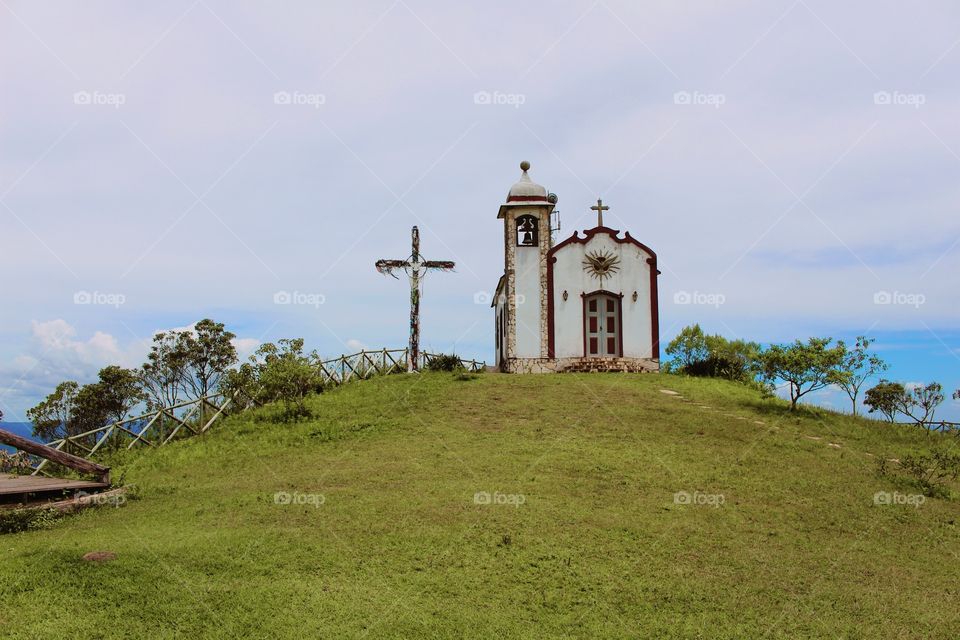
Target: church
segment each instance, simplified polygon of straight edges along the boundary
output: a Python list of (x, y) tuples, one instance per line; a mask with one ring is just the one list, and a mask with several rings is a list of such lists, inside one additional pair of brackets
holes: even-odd
[(581, 372), (598, 371), (659, 372), (658, 270), (656, 253), (630, 235), (603, 225), (603, 212), (610, 209), (600, 200), (591, 209), (597, 213), (597, 225), (554, 244), (552, 220), (558, 197), (529, 178), (530, 163), (522, 162), (520, 180), (512, 186), (498, 214), (504, 225), (504, 269), (491, 304), (495, 311), (495, 363), (500, 372), (514, 373)]

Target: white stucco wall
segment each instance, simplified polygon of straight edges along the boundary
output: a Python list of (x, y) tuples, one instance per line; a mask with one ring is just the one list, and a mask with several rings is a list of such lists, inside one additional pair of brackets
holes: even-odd
[(540, 268), (540, 249), (535, 247), (516, 247), (515, 282), (516, 306), (516, 350), (515, 357), (541, 357)]
[[(583, 307), (582, 294), (588, 294), (601, 289), (617, 294), (623, 294), (621, 302), (622, 312), (623, 357), (651, 358), (653, 354), (650, 276), (651, 265), (647, 261), (651, 256), (633, 243), (618, 243), (605, 233), (597, 233), (585, 244), (575, 242), (559, 248), (555, 254), (553, 285), (555, 328), (555, 358), (583, 357)], [(619, 271), (612, 276), (604, 279), (602, 283), (584, 270), (585, 253), (594, 251), (612, 252), (620, 258)], [(565, 289), (568, 295), (567, 300), (562, 300)], [(637, 292), (637, 301), (633, 300), (633, 293)]]

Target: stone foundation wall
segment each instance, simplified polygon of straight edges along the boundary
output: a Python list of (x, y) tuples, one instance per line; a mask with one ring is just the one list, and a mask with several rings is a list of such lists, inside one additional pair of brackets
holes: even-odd
[(659, 361), (653, 359), (631, 358), (562, 358), (558, 359), (540, 358), (508, 358), (504, 364), (503, 371), (507, 373), (533, 374), (546, 373), (581, 372), (613, 372), (636, 373), (659, 373)]

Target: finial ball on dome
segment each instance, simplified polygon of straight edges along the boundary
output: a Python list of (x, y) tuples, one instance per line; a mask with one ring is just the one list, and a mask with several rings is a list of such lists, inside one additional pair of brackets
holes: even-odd
[(530, 169), (530, 162), (526, 161), (523, 161), (520, 163), (520, 167), (522, 171), (526, 171)]

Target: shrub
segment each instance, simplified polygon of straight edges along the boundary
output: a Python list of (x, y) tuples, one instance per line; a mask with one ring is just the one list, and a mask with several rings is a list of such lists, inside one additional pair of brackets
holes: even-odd
[(431, 357), (426, 365), (426, 369), (430, 371), (449, 372), (459, 371), (465, 368), (460, 357), (453, 354), (440, 354)]
[(27, 508), (7, 510), (0, 512), (0, 534), (16, 533), (24, 531), (45, 528), (50, 526), (62, 517), (60, 513), (52, 509)]
[(759, 369), (760, 346), (756, 343), (742, 340), (731, 340), (719, 335), (705, 335), (698, 323), (684, 328), (666, 348), (666, 353), (672, 357), (665, 368), (668, 371), (688, 375), (704, 377), (717, 377), (749, 384), (754, 383)]
[(918, 484), (926, 496), (933, 497), (948, 497), (950, 493), (946, 483), (960, 477), (960, 453), (954, 452), (944, 449), (939, 449), (927, 455), (912, 454), (902, 457), (900, 467), (903, 472)]
[(0, 473), (7, 473), (15, 475), (28, 474), (33, 472), (31, 457), (23, 451), (18, 451), (11, 453), (0, 451)]
[(222, 393), (229, 395), (233, 394), (238, 407), (242, 408), (272, 402), (283, 402), (284, 408), (279, 420), (292, 420), (311, 415), (306, 403), (307, 396), (324, 390), (318, 355), (314, 351), (307, 355), (303, 351), (303, 339), (280, 339), (277, 344), (269, 343), (262, 345), (250, 359), (249, 363), (228, 372), (221, 380), (220, 389)]

